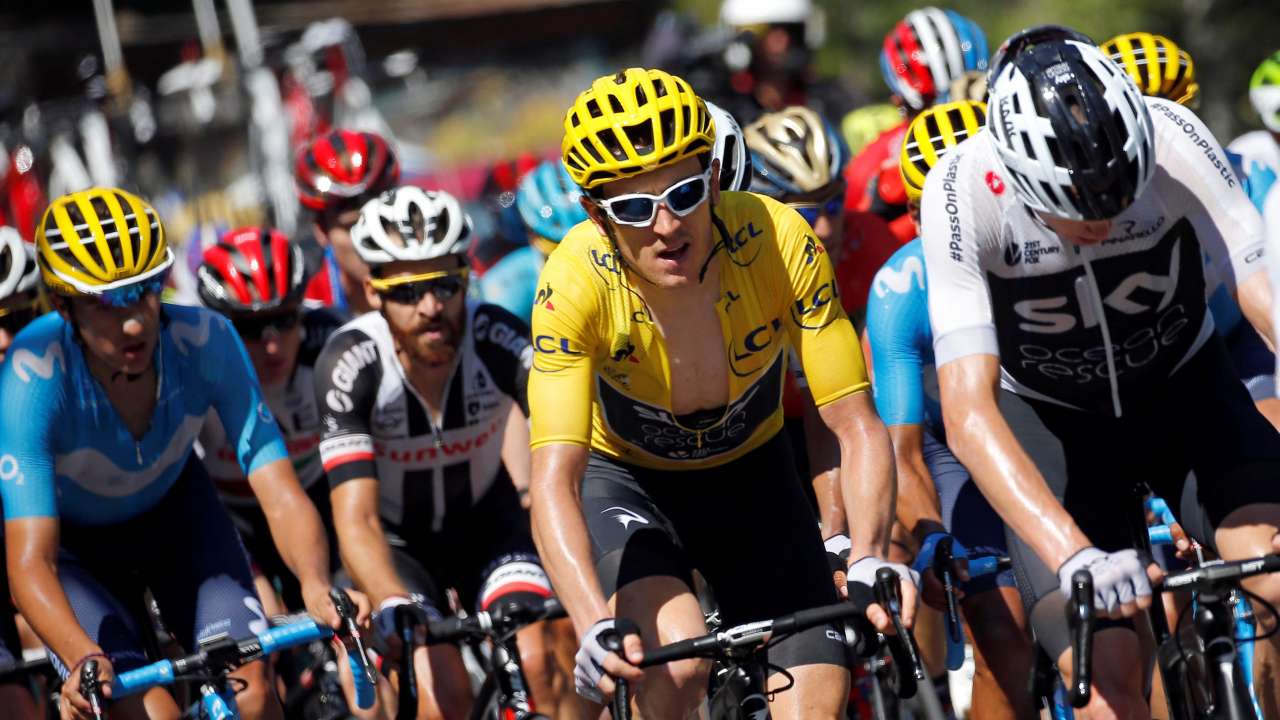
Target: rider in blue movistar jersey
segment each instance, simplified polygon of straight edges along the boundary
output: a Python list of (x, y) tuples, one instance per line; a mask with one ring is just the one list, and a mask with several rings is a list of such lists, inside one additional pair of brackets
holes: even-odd
[[(898, 518), (921, 546), (915, 567), (927, 571), (938, 542), (950, 534), (955, 555), (1007, 555), (1004, 524), (946, 444), (933, 364), (933, 335), (929, 319), (925, 264), (921, 241), (918, 237), (891, 256), (875, 276), (867, 303), (867, 329), (877, 409), (889, 430), (893, 442), (899, 482)], [(1024, 692), (1031, 657), (1020, 600), (1011, 570), (970, 580), (962, 585), (965, 594), (961, 607), (972, 631), (976, 663), (973, 696), (974, 717), (1022, 717), (1033, 712)], [(952, 147), (981, 128), (986, 113), (982, 103), (966, 100), (931, 106), (915, 118), (907, 130), (900, 167), (910, 215), (917, 219), (924, 174)], [(945, 610), (935, 580), (925, 584), (925, 599), (933, 606)]]
[[(119, 190), (96, 188), (60, 198), (50, 205), (37, 232), (39, 263), (57, 312), (38, 319), (18, 334), (0, 376), (0, 492), (3, 496), (11, 575), (25, 580), (13, 589), (18, 608), (48, 647), (62, 677), (74, 675), (86, 660), (95, 659), (105, 688), (119, 670), (145, 663), (144, 645), (129, 609), (148, 587), (162, 609), (167, 626), (187, 649), (221, 632), (240, 638), (265, 626), (242, 547), (210, 481), (193, 457), (192, 444), (211, 408), (236, 440), (237, 458), (272, 522), (284, 557), (300, 579), (308, 611), (335, 626), (339, 620), (329, 598), (328, 553), (317, 512), (298, 485), (272, 414), (263, 399), (245, 350), (226, 320), (208, 310), (161, 304), (158, 296), (173, 258), (157, 214), (145, 201)], [(233, 673), (246, 684), (237, 699), (244, 717), (272, 716), (280, 711), (260, 662)], [(161, 689), (115, 704), (112, 716), (140, 718), (145, 711), (175, 717), (178, 709)], [(87, 718), (91, 711), (76, 682), (62, 684), (63, 718)]]

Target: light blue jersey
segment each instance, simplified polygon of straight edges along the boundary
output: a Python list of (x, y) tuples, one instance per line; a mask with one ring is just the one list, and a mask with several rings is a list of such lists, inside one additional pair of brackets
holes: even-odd
[(539, 274), (545, 262), (545, 257), (530, 244), (506, 255), (490, 268), (479, 280), (481, 298), (486, 302), (500, 306), (521, 319), (526, 323), (530, 323)]
[(6, 520), (28, 517), (62, 517), (76, 524), (99, 525), (122, 523), (154, 507), (179, 477), (209, 408), (216, 411), (245, 474), (287, 455), (278, 427), (265, 402), (244, 346), (226, 319), (206, 309), (165, 304), (155, 358), (158, 373), (157, 400), (147, 432), (138, 440), (127, 430), (98, 382), (92, 377), (72, 326), (53, 312), (31, 323), (17, 337), (0, 372), (0, 482)]
[(896, 251), (874, 276), (867, 306), (867, 327), (873, 367), (873, 388), (877, 409), (886, 425), (927, 424), (941, 436), (942, 418), (934, 369), (933, 339), (929, 318), (925, 267), (921, 240), (917, 238)]

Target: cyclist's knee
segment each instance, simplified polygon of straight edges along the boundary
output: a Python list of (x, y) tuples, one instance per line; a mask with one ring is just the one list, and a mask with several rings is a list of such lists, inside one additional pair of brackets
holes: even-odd
[(998, 589), (965, 599), (964, 614), (974, 640), (976, 669), (980, 674), (991, 673), (1002, 674), (1017, 673), (1025, 676), (1030, 668), (1032, 651), (1030, 639), (1025, 627), (1025, 620), (1016, 594), (1011, 598), (1004, 595), (1003, 591)]
[(521, 667), (526, 677), (534, 688), (546, 687), (550, 685), (551, 666), (548, 646), (545, 640), (542, 626), (538, 624), (527, 627), (519, 631), (517, 635), (517, 645), (520, 655)]
[(711, 666), (709, 660), (691, 659), (671, 663), (646, 670), (646, 678), (637, 698), (644, 717), (685, 717), (696, 710), (705, 696)]
[(244, 681), (246, 685), (236, 693), (236, 702), (240, 715), (247, 720), (267, 720), (280, 717), (282, 712), (270, 681), (271, 674), (265, 661), (256, 661), (240, 668), (231, 676)]
[[(1133, 630), (1125, 628), (1112, 628), (1095, 633), (1093, 638), (1092, 691), (1090, 704), (1076, 715), (1083, 720), (1133, 720), (1150, 718), (1150, 712), (1143, 691), (1144, 662), (1138, 636)], [(1071, 679), (1071, 652), (1068, 648), (1059, 659), (1059, 668), (1068, 684)]]
[(435, 646), (428, 648), (418, 648), (415, 652), (415, 667), (419, 692), (419, 704), (417, 714), (418, 720), (441, 720), (445, 718), (467, 717), (471, 707), (470, 682), (459, 651), (455, 646)]

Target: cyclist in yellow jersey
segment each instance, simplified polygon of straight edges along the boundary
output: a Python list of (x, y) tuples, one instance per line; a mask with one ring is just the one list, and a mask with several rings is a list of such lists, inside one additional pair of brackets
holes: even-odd
[[(542, 270), (533, 316), (534, 363), (530, 379), (533, 530), (548, 572), (582, 639), (575, 671), (579, 693), (598, 699), (613, 692), (610, 675), (638, 681), (637, 702), (645, 717), (684, 717), (706, 695), (707, 663), (690, 661), (640, 671), (601, 647), (600, 636), (614, 628), (614, 615), (636, 621), (647, 645), (665, 644), (706, 632), (691, 578), (694, 568), (708, 581), (725, 624), (768, 618), (837, 600), (816, 520), (797, 480), (782, 426), (781, 391), (790, 347), (798, 355), (823, 418), (840, 441), (844, 494), (853, 534), (848, 579), (870, 584), (887, 551), (895, 486), (889, 437), (874, 409), (857, 337), (839, 302), (829, 261), (806, 222), (793, 210), (761, 195), (718, 191), (718, 164), (710, 158), (715, 129), (703, 103), (683, 80), (657, 70), (631, 69), (597, 79), (566, 114), (563, 162), (583, 192), (589, 220), (572, 229)], [(788, 670), (796, 685), (771, 703), (774, 718), (836, 717), (847, 698), (849, 680), (839, 634), (819, 627), (780, 642), (770, 650), (770, 663)], [(915, 588), (907, 568), (895, 565), (902, 578), (908, 623), (914, 610)], [(639, 660), (641, 643), (633, 634), (623, 640), (628, 660)], [(884, 610), (873, 606), (867, 615), (879, 628), (890, 627)], [(770, 687), (785, 685), (785, 676), (774, 675)]]

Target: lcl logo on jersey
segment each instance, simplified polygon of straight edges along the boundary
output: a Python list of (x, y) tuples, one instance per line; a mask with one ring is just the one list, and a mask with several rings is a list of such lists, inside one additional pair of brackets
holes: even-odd
[(834, 321), (838, 315), (830, 314), (825, 321), (818, 325), (809, 325), (805, 322), (807, 318), (821, 311), (833, 302), (838, 301), (839, 295), (838, 288), (834, 279), (820, 285), (808, 298), (803, 297), (795, 301), (792, 307), (792, 319), (799, 327), (807, 329), (818, 329), (827, 325)]
[[(1075, 304), (1079, 311), (1079, 318), (1075, 313), (1060, 311), (1069, 309), (1071, 298), (1062, 295), (1046, 298), (1022, 300), (1014, 303), (1013, 309), (1025, 322), (1018, 324), (1023, 331), (1046, 334), (1056, 334), (1068, 332), (1082, 322), (1084, 327), (1091, 328), (1099, 324), (1098, 314), (1089, 286), (1088, 277), (1081, 275), (1073, 283)], [(1181, 261), (1180, 247), (1183, 240), (1179, 239), (1174, 245), (1167, 275), (1157, 275), (1143, 271), (1132, 273), (1122, 280), (1101, 299), (1104, 306), (1129, 315), (1135, 315), (1153, 310), (1162, 311), (1174, 300), (1178, 286)], [(1159, 294), (1159, 301), (1154, 308), (1136, 299), (1135, 293), (1146, 291)]]
[(582, 351), (572, 349), (568, 338), (560, 337), (554, 337), (550, 335), (539, 335), (534, 338), (534, 348), (536, 352), (546, 354), (583, 355)]

